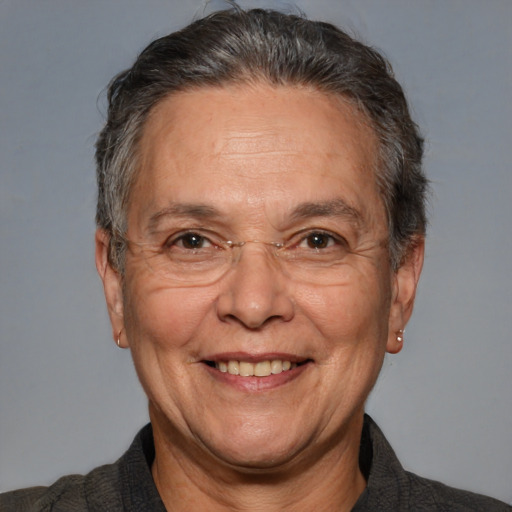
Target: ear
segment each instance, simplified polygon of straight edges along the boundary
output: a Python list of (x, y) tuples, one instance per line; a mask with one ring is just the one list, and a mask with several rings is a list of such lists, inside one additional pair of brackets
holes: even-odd
[(104, 292), (111, 324), (113, 338), (120, 347), (127, 348), (126, 338), (124, 335), (123, 293), (122, 295), (122, 276), (111, 265), (108, 258), (110, 237), (108, 233), (102, 229), (97, 229), (95, 237), (95, 258), (97, 271), (103, 283)]
[(388, 331), (388, 338), (386, 347), (387, 353), (398, 353), (401, 349), (403, 345), (403, 336), (400, 335), (400, 331), (403, 331), (412, 313), (417, 287), (423, 264), (424, 258), (424, 237), (421, 236), (413, 242), (408, 250), (403, 262), (392, 278), (393, 282), (392, 286), (393, 290), (392, 301), (390, 311)]

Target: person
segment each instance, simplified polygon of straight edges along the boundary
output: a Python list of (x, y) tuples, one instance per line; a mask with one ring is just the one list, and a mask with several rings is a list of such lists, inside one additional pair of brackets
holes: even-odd
[(103, 285), (115, 343), (131, 351), (137, 374), (148, 398), (150, 421), (118, 462), (97, 468), (85, 476), (65, 476), (53, 485), (9, 492), (0, 497), (0, 510), (111, 511), (334, 510), (511, 510), (506, 504), (422, 478), (404, 470), (375, 422), (364, 413), (365, 401), (378, 376), (386, 352), (393, 354), (401, 350), (423, 263), (428, 183), (421, 166), (423, 141), (409, 111), (404, 95), (384, 57), (331, 25), (273, 11), (234, 9), (213, 14), (150, 44), (130, 68), (110, 83), (108, 119), (97, 141), (98, 204), (97, 208), (96, 263)]

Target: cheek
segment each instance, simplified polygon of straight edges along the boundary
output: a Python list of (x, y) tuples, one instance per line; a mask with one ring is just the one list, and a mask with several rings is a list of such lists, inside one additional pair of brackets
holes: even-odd
[(173, 289), (157, 286), (146, 280), (133, 280), (131, 286), (125, 289), (125, 323), (130, 342), (136, 345), (152, 343), (154, 349), (161, 350), (171, 350), (181, 347), (191, 341), (203, 322), (214, 300), (214, 294), (205, 289), (191, 288), (177, 288)]
[(370, 341), (384, 340), (386, 336), (390, 304), (390, 291), (383, 281), (378, 279), (368, 279), (369, 274), (358, 273), (345, 283), (340, 285), (311, 288), (304, 290), (298, 298), (297, 303), (320, 331), (324, 339), (352, 344), (359, 344), (366, 338)]

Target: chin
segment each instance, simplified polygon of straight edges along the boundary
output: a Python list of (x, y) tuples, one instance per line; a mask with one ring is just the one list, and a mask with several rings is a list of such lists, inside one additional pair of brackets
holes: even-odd
[(279, 469), (291, 462), (303, 449), (304, 443), (297, 440), (293, 440), (288, 437), (284, 438), (278, 435), (272, 435), (268, 432), (264, 435), (255, 435), (253, 431), (251, 436), (236, 435), (228, 437), (223, 437), (218, 444), (212, 439), (210, 443), (210, 449), (213, 454), (224, 463), (238, 470), (249, 472), (259, 472), (263, 470)]
[(275, 452), (261, 451), (261, 449), (256, 453), (251, 454), (245, 453), (216, 453), (217, 457), (221, 459), (223, 463), (241, 473), (254, 474), (258, 474), (281, 470), (288, 466), (295, 457), (297, 455), (289, 451), (285, 453), (277, 454)]

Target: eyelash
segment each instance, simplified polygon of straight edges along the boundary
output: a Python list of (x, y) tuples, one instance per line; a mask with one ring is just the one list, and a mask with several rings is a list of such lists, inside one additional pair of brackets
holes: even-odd
[(183, 245), (183, 242), (187, 236), (196, 236), (204, 241), (205, 240), (209, 242), (213, 245), (218, 245), (211, 241), (211, 239), (207, 236), (203, 235), (200, 231), (194, 231), (190, 230), (192, 231), (187, 231), (173, 236), (167, 239), (164, 245), (165, 248), (169, 248), (177, 245), (180, 241)]
[(314, 236), (321, 237), (325, 237), (328, 239), (326, 247), (320, 247), (322, 248), (314, 247), (309, 247), (312, 249), (327, 249), (335, 245), (341, 245), (346, 246), (347, 242), (344, 238), (331, 232), (323, 230), (308, 230), (307, 232), (303, 233), (303, 235), (295, 245), (298, 246), (304, 242), (308, 243), (307, 242), (309, 238)]
[[(309, 229), (296, 233), (284, 244), (291, 248), (295, 248), (300, 247), (302, 243), (307, 242), (308, 238), (314, 236), (327, 237), (329, 240), (326, 247), (317, 248), (311, 247), (311, 249), (327, 249), (335, 245), (348, 247), (348, 243), (346, 239), (340, 235), (321, 229)], [(167, 239), (163, 245), (163, 249), (169, 249), (181, 243), (182, 244), (186, 237), (195, 235), (203, 241), (207, 241), (213, 246), (221, 246), (223, 243), (217, 243), (213, 240), (217, 237), (212, 235), (204, 234), (201, 230), (190, 230), (174, 234)], [(187, 249), (181, 244), (180, 248)], [(293, 242), (296, 238), (297, 242)]]

